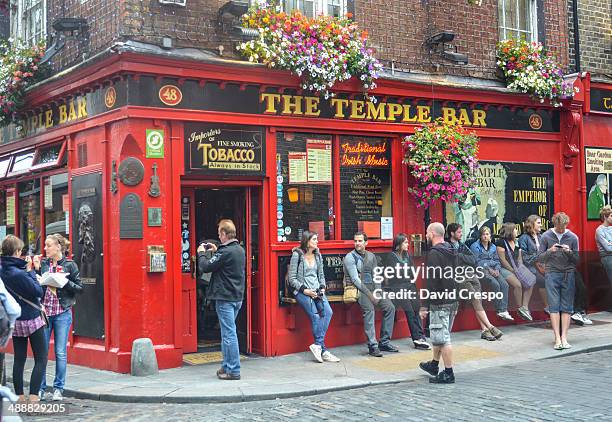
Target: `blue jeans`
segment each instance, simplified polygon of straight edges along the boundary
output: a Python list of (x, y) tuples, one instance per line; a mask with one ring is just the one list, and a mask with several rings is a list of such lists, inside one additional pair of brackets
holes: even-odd
[(484, 278), (485, 281), (489, 284), (489, 288), (494, 292), (501, 292), (503, 295), (502, 299), (494, 301), (495, 310), (498, 313), (506, 312), (508, 309), (508, 304), (509, 298), (508, 296), (509, 286), (504, 276), (500, 272), (499, 276), (495, 277), (491, 274), (487, 272)]
[(221, 348), (223, 359), (222, 367), (226, 373), (233, 375), (240, 375), (240, 360), (239, 345), (236, 330), (235, 320), (242, 305), (242, 301), (230, 301), (216, 300), (215, 305), (221, 332)]
[(298, 303), (304, 310), (308, 316), (311, 322), (311, 328), (315, 344), (321, 346), (322, 350), (323, 351), (327, 350), (324, 343), (324, 339), (330, 323), (333, 313), (326, 296), (319, 300), (314, 300), (308, 296), (300, 292), (298, 292), (295, 296)]
[(575, 272), (566, 272), (568, 273), (548, 272), (545, 275), (545, 282), (547, 295), (548, 307), (550, 313), (573, 313), (573, 308), (575, 289)]
[[(54, 381), (53, 385), (55, 389), (64, 390), (67, 367), (67, 344), (69, 335), (70, 327), (72, 323), (72, 311), (69, 309), (61, 313), (53, 316), (49, 316), (49, 326), (45, 327), (46, 343), (49, 344), (52, 330), (54, 335), (54, 344), (55, 360), (56, 364)], [(43, 375), (40, 390), (45, 392), (46, 388), (46, 373)]]

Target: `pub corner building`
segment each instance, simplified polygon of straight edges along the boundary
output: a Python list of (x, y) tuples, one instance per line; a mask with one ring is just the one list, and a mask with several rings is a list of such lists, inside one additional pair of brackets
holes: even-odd
[[(181, 367), (185, 354), (212, 349), (221, 339), (215, 313), (202, 297), (204, 281), (195, 279), (194, 257), (198, 243), (217, 238), (216, 224), (221, 217), (236, 221), (237, 236), (247, 252), (247, 290), (237, 324), (241, 351), (268, 357), (306, 350), (311, 338), (308, 319), (291, 298), (285, 280), (291, 251), (305, 228), (318, 233), (333, 314), (328, 340), (329, 347), (365, 342), (359, 305), (342, 302), (342, 257), (353, 248), (353, 232), (361, 229), (370, 235), (369, 249), (376, 252), (390, 251), (392, 237), (399, 232), (409, 233), (417, 260), (424, 235), (424, 213), (409, 194), (410, 179), (402, 157), (401, 140), (425, 122), (441, 117), (472, 129), (481, 137), (479, 187), (468, 203), (432, 207), (431, 220), (492, 224), (495, 231), (505, 221), (519, 222), (532, 213), (542, 215), (546, 228), (554, 211), (566, 211), (586, 250), (595, 251), (593, 235), (597, 222), (589, 220), (588, 190), (601, 173), (609, 180), (612, 169), (612, 114), (609, 108), (612, 87), (590, 83), (588, 75), (575, 76), (576, 97), (558, 110), (490, 83), (487, 88), (470, 84), (470, 79), (437, 81), (415, 74), (385, 74), (374, 93), (376, 104), (363, 99), (356, 81), (337, 86), (337, 96), (328, 100), (301, 92), (298, 79), (286, 73), (243, 62), (224, 60), (203, 54), (195, 58), (130, 42), (34, 87), (28, 98), (29, 110), (20, 128), (11, 125), (3, 130), (0, 148), (0, 235), (15, 233), (25, 241), (27, 254), (40, 253), (45, 236), (54, 232), (69, 236), (85, 288), (74, 309), (74, 324), (68, 351), (69, 363), (129, 373), (133, 340), (144, 337), (152, 338), (160, 368)], [(466, 311), (457, 319), (457, 329), (475, 329), (475, 319)], [(394, 338), (407, 336), (407, 327), (399, 313)], [(587, 270), (584, 279), (593, 287)]]

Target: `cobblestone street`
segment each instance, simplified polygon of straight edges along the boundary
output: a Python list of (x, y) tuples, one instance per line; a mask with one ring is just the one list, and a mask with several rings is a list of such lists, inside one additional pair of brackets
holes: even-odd
[(612, 403), (610, 399), (610, 380), (612, 376), (612, 351), (608, 350), (559, 358), (456, 374), (457, 384), (441, 386), (428, 384), (425, 374), (422, 381), (403, 383), (343, 391), (302, 398), (253, 402), (220, 404), (133, 404), (67, 399), (70, 414), (66, 416), (25, 417), (24, 420), (125, 421), (214, 421), (325, 420), (359, 421), (372, 420), (453, 420), (457, 421), (492, 420), (498, 421), (517, 420), (542, 421), (595, 421), (612, 420)]

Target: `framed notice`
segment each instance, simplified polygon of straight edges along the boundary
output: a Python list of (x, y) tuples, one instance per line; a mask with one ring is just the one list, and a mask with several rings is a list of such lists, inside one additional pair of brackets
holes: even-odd
[(591, 148), (587, 147), (585, 150), (585, 160), (587, 196), (587, 218), (590, 220), (598, 220), (601, 208), (611, 204), (610, 186), (612, 181), (612, 148)]
[(307, 160), (307, 152), (288, 152), (289, 178), (289, 184), (308, 183)]
[(6, 192), (6, 226), (15, 226), (15, 188), (9, 188)]
[(315, 139), (307, 139), (307, 164), (308, 182), (321, 183), (331, 183), (332, 179), (332, 145), (331, 140)]

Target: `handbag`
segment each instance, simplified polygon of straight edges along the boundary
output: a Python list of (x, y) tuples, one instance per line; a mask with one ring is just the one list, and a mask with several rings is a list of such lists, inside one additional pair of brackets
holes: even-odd
[[(354, 303), (358, 301), (360, 295), (360, 291), (356, 287), (345, 270), (344, 272), (343, 285), (344, 289), (343, 296), (343, 303)], [(353, 257), (355, 261), (355, 265), (357, 265), (357, 258), (356, 253), (352, 252)]]
[(521, 283), (525, 288), (530, 288), (534, 286), (536, 282), (536, 275), (531, 272), (524, 264), (517, 265), (514, 259), (512, 251), (509, 246), (506, 240), (504, 240), (507, 252), (510, 258), (511, 264), (515, 271), (515, 274)]
[(39, 306), (28, 300), (24, 298), (20, 295), (12, 291), (13, 290), (7, 287), (9, 286), (5, 286), (9, 292), (10, 293), (14, 296), (15, 296), (27, 304), (40, 311), (40, 316), (44, 322), (45, 326), (49, 326), (50, 322), (48, 317), (44, 308), (44, 306)]

